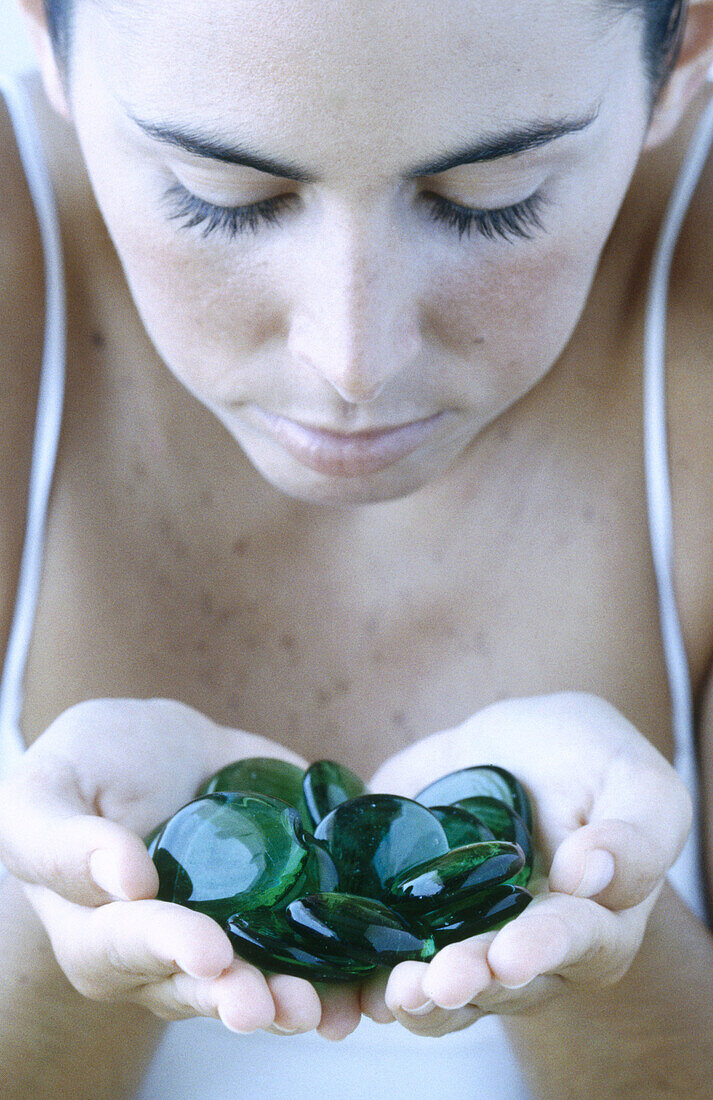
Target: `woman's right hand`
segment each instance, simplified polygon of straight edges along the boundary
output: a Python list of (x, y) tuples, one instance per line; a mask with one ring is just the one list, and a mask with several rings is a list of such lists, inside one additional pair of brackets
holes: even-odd
[(263, 737), (221, 727), (193, 709), (172, 700), (101, 699), (81, 703), (64, 712), (30, 748), (0, 788), (0, 860), (25, 886), (26, 894), (45, 927), (61, 969), (78, 992), (99, 1002), (133, 1002), (168, 1020), (204, 1016), (219, 1018), (231, 1031), (250, 1032), (260, 1028), (292, 1033), (317, 1029), (325, 1038), (342, 1038), (355, 1028), (361, 1015), (354, 987), (315, 987), (305, 979), (283, 975), (264, 976), (257, 968), (236, 957), (226, 934), (209, 916), (156, 899), (158, 876), (141, 837), (191, 799), (202, 782), (227, 763), (250, 756), (272, 756), (306, 766), (299, 756)]

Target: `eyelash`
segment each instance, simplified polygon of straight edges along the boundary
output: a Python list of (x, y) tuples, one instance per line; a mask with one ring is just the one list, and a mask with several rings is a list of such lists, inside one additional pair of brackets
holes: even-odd
[[(195, 196), (179, 183), (174, 183), (163, 196), (170, 207), (169, 219), (180, 221), (183, 229), (202, 228), (203, 239), (219, 231), (232, 240), (245, 231), (255, 232), (263, 225), (280, 225), (280, 215), (294, 205), (295, 195), (282, 195), (245, 206), (226, 207), (212, 204)], [(531, 239), (536, 231), (542, 231), (544, 227), (540, 219), (540, 211), (545, 202), (541, 193), (537, 192), (519, 203), (499, 209), (475, 209), (460, 205), (432, 192), (424, 192), (420, 198), (431, 208), (430, 219), (457, 231), (460, 239), (467, 237), (474, 231), (490, 241), (498, 240)]]

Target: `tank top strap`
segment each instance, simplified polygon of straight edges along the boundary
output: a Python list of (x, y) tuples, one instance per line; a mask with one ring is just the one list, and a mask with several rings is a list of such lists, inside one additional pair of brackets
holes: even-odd
[(15, 606), (0, 683), (0, 775), (24, 749), (20, 728), (25, 670), (35, 614), (42, 566), (47, 513), (61, 426), (64, 392), (66, 341), (66, 302), (61, 235), (54, 192), (39, 133), (27, 92), (18, 77), (0, 75), (0, 89), (7, 105), (23, 167), (38, 219), (44, 255), (45, 297), (45, 320), (44, 343), (31, 466), (26, 525)]
[(673, 577), (673, 521), (666, 420), (666, 383), (665, 368), (667, 304), (671, 265), (682, 226), (713, 142), (713, 96), (700, 118), (671, 195), (655, 248), (649, 282), (645, 322), (643, 396), (644, 442), (647, 503), (652, 555), (658, 591), (661, 631), (670, 691), (675, 752), (674, 765), (690, 790), (695, 806), (694, 825), (687, 844), (670, 876), (682, 895), (702, 919), (706, 917), (706, 906), (701, 841), (701, 811), (698, 782), (694, 710), (690, 675), (676, 599)]

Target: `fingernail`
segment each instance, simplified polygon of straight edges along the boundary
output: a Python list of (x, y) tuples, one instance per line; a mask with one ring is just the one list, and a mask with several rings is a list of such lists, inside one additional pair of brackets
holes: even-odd
[(402, 1010), (409, 1015), (414, 1016), (424, 1016), (432, 1012), (435, 1007), (435, 1003), (430, 999), (418, 1007), (408, 1008), (402, 1006)]
[(524, 981), (516, 984), (510, 983), (500, 980), (500, 985), (504, 988), (510, 990), (518, 990), (523, 988), (527, 985), (534, 979), (529, 978)]
[(574, 896), (586, 898), (592, 897), (604, 890), (612, 881), (615, 871), (615, 860), (609, 851), (595, 849), (587, 854), (584, 872), (581, 882), (574, 892)]
[(129, 896), (122, 887), (119, 881), (119, 877), (114, 858), (106, 850), (98, 849), (91, 853), (89, 860), (89, 867), (92, 879), (106, 893), (120, 900), (130, 901)]
[(291, 1035), (296, 1034), (298, 1029), (291, 1029), (282, 1027), (276, 1024), (273, 1024), (273, 1029), (281, 1034), (287, 1035)]

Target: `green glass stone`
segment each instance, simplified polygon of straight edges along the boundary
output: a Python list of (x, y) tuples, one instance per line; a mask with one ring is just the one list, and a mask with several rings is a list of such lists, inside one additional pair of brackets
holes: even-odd
[(314, 945), (308, 945), (296, 929), (287, 924), (284, 914), (280, 911), (258, 910), (245, 916), (235, 915), (229, 918), (226, 925), (226, 931), (236, 951), (241, 957), (266, 971), (283, 973), (304, 977), (312, 981), (340, 982), (360, 980), (369, 975), (375, 970), (372, 964), (348, 958), (340, 952), (315, 951)]
[(302, 873), (288, 893), (282, 900), (282, 906), (286, 900), (309, 894), (336, 891), (339, 886), (339, 877), (337, 868), (327, 848), (308, 833), (301, 833), (301, 841), (308, 851), (308, 857)]
[(520, 914), (532, 900), (532, 895), (526, 890), (510, 884), (500, 884), (483, 893), (470, 898), (460, 906), (454, 906), (450, 913), (429, 917), (428, 924), (438, 949), (455, 942), (486, 932), (497, 930)]
[(307, 814), (303, 796), (302, 784), (305, 773), (303, 769), (287, 761), (265, 757), (244, 758), (226, 766), (212, 776), (202, 785), (197, 793), (197, 797), (212, 793), (225, 792), (255, 793), (278, 799), (297, 809), (306, 827), (311, 828), (311, 820)]
[(427, 960), (435, 954), (435, 945), (432, 937), (422, 938), (398, 913), (373, 899), (340, 893), (322, 893), (292, 901), (286, 908), (287, 921), (309, 942), (313, 942), (318, 951), (344, 952), (347, 957), (381, 966), (394, 966), (405, 960)]
[(297, 811), (278, 800), (255, 794), (215, 793), (191, 802), (171, 818), (157, 838), (153, 858), (159, 874), (159, 899), (180, 904), (207, 914), (222, 924), (232, 915), (275, 904), (287, 897), (307, 871), (310, 854)]
[(466, 798), (456, 803), (458, 807), (475, 814), (492, 830), (497, 839), (517, 844), (522, 848), (525, 858), (525, 865), (513, 881), (515, 885), (526, 886), (531, 876), (534, 858), (534, 850), (531, 834), (522, 818), (508, 805), (500, 800), (486, 796), (478, 796), (471, 798)]
[(387, 884), (394, 906), (405, 912), (442, 914), (468, 897), (510, 880), (521, 870), (524, 864), (524, 854), (516, 844), (494, 841), (474, 844), (456, 849), (402, 873)]
[(430, 807), (431, 812), (441, 824), (446, 834), (451, 849), (474, 843), (492, 841), (496, 839), (492, 831), (474, 815), (458, 807), (448, 805)]
[(482, 765), (459, 770), (442, 777), (425, 788), (416, 796), (416, 800), (429, 807), (439, 805), (462, 803), (464, 799), (479, 796), (486, 796), (503, 801), (518, 813), (525, 823), (526, 828), (531, 832), (533, 827), (532, 809), (529, 798), (521, 783), (507, 770), (495, 765)]
[(315, 831), (315, 838), (326, 843), (339, 871), (340, 891), (385, 901), (389, 895), (383, 884), (416, 864), (448, 852), (448, 842), (443, 828), (430, 811), (412, 800), (384, 794), (370, 794), (353, 799), (338, 806), (322, 820)]
[(340, 804), (367, 793), (367, 788), (361, 779), (347, 768), (329, 760), (320, 760), (311, 765), (304, 774), (302, 790), (305, 804), (313, 827), (317, 826), (322, 819)]

